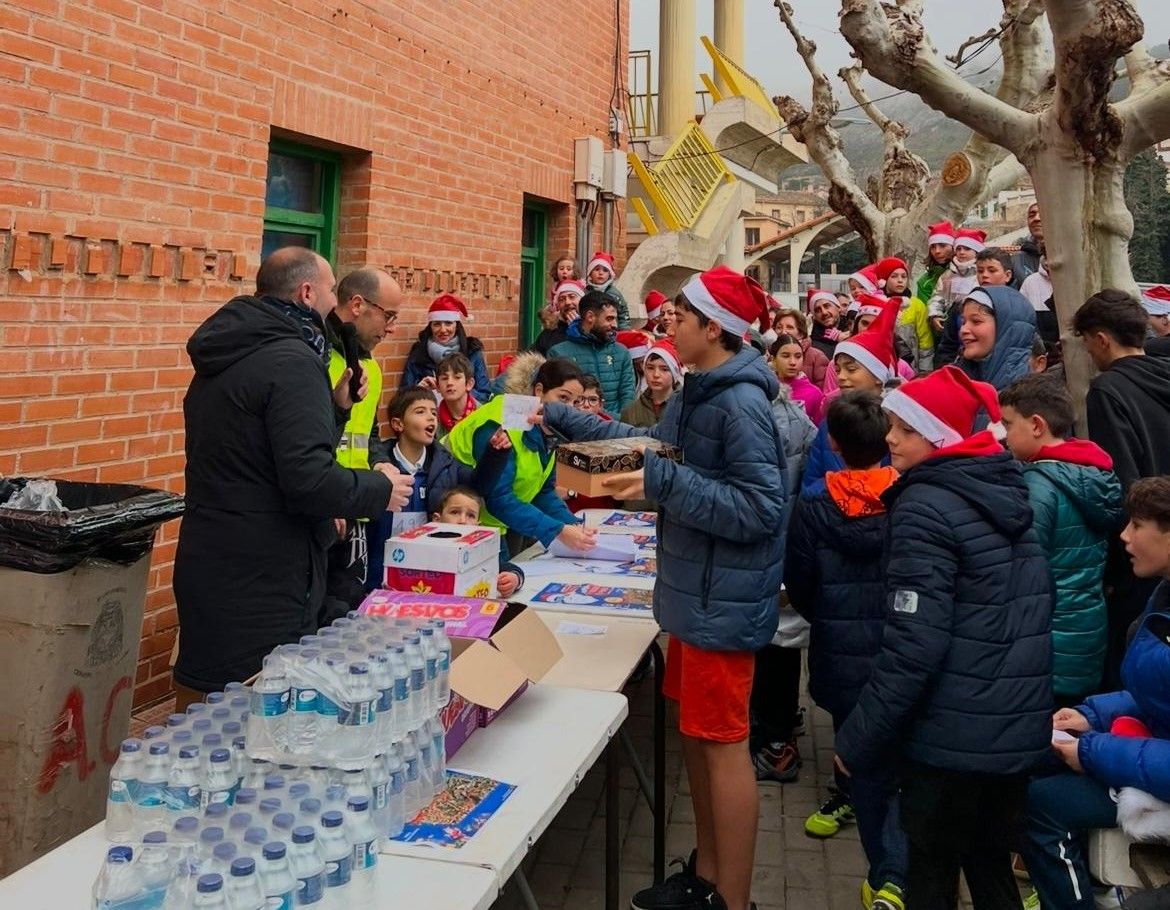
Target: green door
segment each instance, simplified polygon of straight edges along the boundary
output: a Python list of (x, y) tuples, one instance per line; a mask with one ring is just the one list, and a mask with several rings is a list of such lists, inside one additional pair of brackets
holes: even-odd
[(519, 341), (521, 349), (530, 346), (542, 330), (538, 314), (548, 301), (546, 283), (547, 210), (542, 206), (527, 202), (523, 206), (521, 252)]

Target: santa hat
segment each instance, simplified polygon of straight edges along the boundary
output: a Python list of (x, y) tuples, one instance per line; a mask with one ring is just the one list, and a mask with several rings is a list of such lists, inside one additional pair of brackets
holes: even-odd
[(428, 321), (453, 322), (459, 322), (465, 319), (470, 319), (468, 310), (464, 302), (458, 297), (448, 292), (435, 298), (428, 310)]
[(911, 381), (887, 394), (882, 407), (900, 418), (937, 448), (954, 445), (972, 436), (979, 410), (986, 410), (992, 423), (991, 430), (998, 438), (1002, 438), (1001, 412), (995, 388), (990, 384), (973, 380), (958, 368), (948, 365), (922, 378)]
[(599, 267), (605, 268), (609, 273), (611, 279), (616, 276), (614, 265), (614, 259), (612, 255), (603, 251), (596, 251), (587, 266), (586, 275), (590, 274), (594, 268)]
[(956, 232), (954, 246), (959, 247), (965, 247), (980, 253), (984, 248), (984, 244), (987, 236), (986, 232), (978, 229), (962, 228)]
[(823, 300), (840, 309), (840, 303), (835, 295), (831, 292), (822, 289), (810, 288), (807, 293), (807, 312), (811, 314), (817, 302)]
[(859, 363), (883, 384), (897, 377), (897, 358), (894, 342), (894, 334), (901, 301), (878, 298), (873, 295), (863, 295), (862, 306), (867, 301), (877, 301), (880, 308), (877, 319), (864, 330), (837, 344), (834, 350), (834, 358), (842, 354), (850, 356)]
[(956, 230), (949, 220), (928, 226), (928, 245), (937, 244), (942, 244), (953, 245), (956, 238)]
[(616, 341), (627, 349), (632, 360), (636, 360), (645, 357), (649, 351), (652, 339), (647, 333), (639, 330), (623, 330), (616, 333)]
[(849, 276), (847, 280), (852, 280), (861, 285), (862, 290), (869, 293), (874, 293), (879, 290), (878, 277), (875, 266), (876, 265), (870, 264), (861, 269), (857, 272)]
[(858, 316), (879, 316), (890, 298), (880, 294), (863, 294), (858, 295), (857, 303), (858, 305)]
[(887, 257), (876, 263), (873, 267), (878, 280), (878, 286), (883, 287), (893, 271), (900, 269), (909, 272), (908, 266), (902, 259), (895, 257)]
[(651, 346), (647, 356), (657, 356), (664, 362), (676, 383), (682, 380), (682, 366), (676, 349), (671, 339), (661, 339), (656, 341)]
[(1141, 302), (1148, 315), (1155, 316), (1170, 316), (1170, 287), (1163, 285), (1157, 285), (1148, 289), (1143, 290), (1141, 296)]
[(573, 279), (568, 279), (562, 281), (557, 284), (554, 292), (554, 299), (565, 293), (569, 293), (574, 295), (579, 298), (583, 296), (586, 292), (585, 284), (581, 281)]
[(651, 290), (646, 296), (644, 302), (648, 320), (651, 321), (657, 320), (661, 315), (663, 305), (668, 302), (668, 298), (658, 290)]
[(706, 272), (694, 276), (682, 287), (682, 293), (693, 307), (710, 319), (716, 321), (722, 329), (738, 337), (745, 336), (751, 324), (758, 321), (762, 330), (768, 329), (769, 312), (766, 293), (757, 281), (725, 265), (720, 265)]

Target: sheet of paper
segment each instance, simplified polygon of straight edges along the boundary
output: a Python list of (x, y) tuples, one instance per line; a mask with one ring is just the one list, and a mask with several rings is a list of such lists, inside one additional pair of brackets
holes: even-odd
[(605, 634), (607, 627), (567, 621), (561, 621), (554, 631), (556, 634), (596, 636)]
[(624, 562), (632, 561), (637, 554), (638, 548), (632, 535), (624, 534), (598, 535), (596, 546), (586, 551), (571, 550), (555, 538), (548, 551), (555, 556), (578, 560)]
[(1055, 730), (1054, 728), (1052, 735), (1052, 743), (1064, 743), (1076, 741), (1076, 738), (1067, 732), (1062, 730)]
[(506, 430), (516, 430), (525, 431), (531, 428), (530, 417), (535, 414), (540, 404), (540, 400), (535, 396), (530, 396), (511, 394), (505, 394), (502, 409), (502, 428)]

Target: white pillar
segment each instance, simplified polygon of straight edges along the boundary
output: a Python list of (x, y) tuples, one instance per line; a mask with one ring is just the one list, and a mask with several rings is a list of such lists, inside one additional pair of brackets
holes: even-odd
[[(743, 0), (714, 0), (714, 45), (735, 63), (742, 67), (744, 63), (744, 7)], [(716, 70), (715, 76), (717, 89), (726, 93), (728, 89)]]
[(658, 117), (656, 133), (661, 136), (676, 137), (694, 117), (696, 26), (695, 0), (660, 0), (659, 59), (658, 82)]
[(745, 248), (746, 244), (745, 223), (743, 217), (738, 217), (730, 227), (723, 258), (724, 264), (733, 269), (742, 272), (745, 267)]

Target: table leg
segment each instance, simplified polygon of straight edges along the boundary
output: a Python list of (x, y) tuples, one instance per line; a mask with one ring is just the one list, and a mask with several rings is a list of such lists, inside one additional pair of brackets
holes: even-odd
[(617, 739), (612, 737), (606, 748), (606, 779), (605, 866), (606, 870), (605, 903), (606, 910), (618, 910), (619, 902), (620, 870), (619, 802), (621, 758)]
[(645, 771), (641, 761), (638, 756), (628, 730), (628, 725), (624, 724), (619, 730), (619, 735), (630, 761), (631, 766), (648, 807), (653, 812), (654, 805), (653, 786)]
[(516, 884), (522, 900), (527, 910), (540, 910), (539, 906), (532, 891), (522, 867), (518, 867), (513, 874), (512, 879)]
[(655, 669), (654, 676), (653, 761), (653, 774), (654, 796), (652, 802), (653, 824), (653, 875), (655, 884), (661, 883), (665, 877), (666, 794), (665, 765), (666, 709), (663, 685), (665, 674), (665, 661), (663, 652), (657, 641), (651, 644), (650, 651), (653, 657)]

